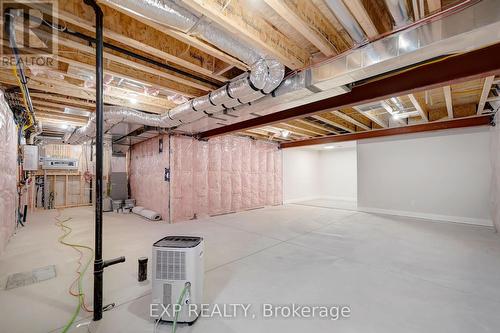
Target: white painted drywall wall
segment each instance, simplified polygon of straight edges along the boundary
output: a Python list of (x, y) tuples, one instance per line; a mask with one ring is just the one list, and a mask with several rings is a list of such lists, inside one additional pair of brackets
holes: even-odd
[[(490, 128), (490, 147), (491, 161), (492, 173), (491, 186), (490, 209), (493, 223), (497, 232), (500, 232), (500, 125), (495, 126)], [(499, 124), (500, 118), (498, 113), (496, 113), (495, 118), (495, 123)], [(500, 101), (496, 104), (499, 105)]]
[(286, 203), (318, 199), (327, 199), (355, 201), (357, 189), (356, 180), (357, 176), (356, 167), (356, 160), (357, 158), (355, 144), (349, 147), (326, 150), (321, 147), (306, 147), (298, 149), (283, 149), (283, 180), (284, 202)]
[(310, 200), (318, 198), (320, 194), (320, 184), (319, 153), (317, 150), (303, 149), (283, 149), (283, 202), (286, 203), (296, 202)]
[(356, 146), (353, 147), (343, 148), (328, 150), (324, 150), (320, 151), (319, 158), (320, 175), (321, 179), (320, 184), (320, 194), (321, 198), (336, 200), (340, 200), (357, 201), (357, 159)]
[(472, 128), (451, 130), (358, 141), (358, 209), (366, 211), (418, 217), (440, 220), (492, 226), (489, 203), (491, 177), (489, 132), (487, 127)]

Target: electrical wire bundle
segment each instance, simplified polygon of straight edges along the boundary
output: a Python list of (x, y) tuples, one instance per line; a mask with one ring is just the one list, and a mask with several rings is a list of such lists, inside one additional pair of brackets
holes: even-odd
[[(92, 248), (88, 246), (69, 242), (64, 239), (70, 235), (73, 230), (67, 223), (73, 219), (71, 217), (61, 218), (61, 214), (59, 210), (55, 218), (56, 222), (55, 225), (61, 228), (63, 235), (58, 238), (59, 243), (72, 248), (79, 253), (78, 265), (76, 270), (77, 276), (70, 286), (68, 291), (70, 295), (78, 297), (78, 304), (73, 313), (70, 319), (64, 327), (62, 332), (66, 333), (74, 323), (81, 309), (88, 312), (92, 312), (92, 310), (88, 308), (85, 302), (85, 295), (82, 284), (83, 278), (91, 263), (94, 257), (94, 252)], [(82, 250), (86, 250), (91, 254), (87, 261), (83, 265), (84, 251)], [(74, 291), (76, 285), (78, 291)]]

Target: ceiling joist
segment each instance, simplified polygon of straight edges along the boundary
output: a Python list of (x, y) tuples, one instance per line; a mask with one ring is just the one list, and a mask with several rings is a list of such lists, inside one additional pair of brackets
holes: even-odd
[[(69, 96), (86, 100), (95, 100), (95, 89), (75, 85), (66, 81), (37, 77), (31, 77), (28, 82), (28, 89), (43, 91), (47, 93), (56, 93), (62, 95)], [(124, 95), (120, 88), (112, 87), (104, 95), (104, 103), (127, 107), (154, 113), (163, 113), (172, 105), (164, 106), (160, 104), (165, 104), (167, 101), (155, 104), (149, 97), (146, 97), (138, 95), (133, 96), (129, 95), (130, 99), (127, 98), (127, 93)], [(12, 85), (17, 85), (17, 81), (8, 73), (5, 71), (0, 71), (0, 81)], [(137, 100), (137, 103), (130, 102), (132, 98)]]
[(453, 112), (453, 105), (451, 87), (448, 85), (443, 87), (443, 91), (445, 99), (447, 112), (448, 114), (448, 118), (451, 119), (454, 117)]
[(308, 1), (293, 1), (271, 0), (263, 0), (296, 30), (321, 51), (326, 56), (332, 56), (349, 48), (352, 43), (344, 39), (327, 20), (324, 16), (312, 2)]
[(371, 128), (348, 115), (338, 110), (335, 110), (331, 112), (333, 114), (344, 120), (349, 122), (365, 130), (370, 130)]
[(246, 42), (259, 50), (262, 50), (274, 56), (287, 66), (293, 69), (301, 68), (308, 64), (310, 55), (302, 48), (294, 43), (262, 18), (250, 12), (244, 8), (240, 0), (225, 1), (209, 0), (185, 0), (183, 3), (204, 15), (227, 30), (236, 33)]
[(485, 78), (482, 91), (481, 93), (480, 100), (477, 107), (477, 114), (480, 115), (483, 111), (490, 92), (495, 76), (489, 76)]
[[(213, 74), (214, 57), (185, 43), (155, 29), (148, 25), (114, 9), (106, 6), (100, 6), (104, 14), (104, 35), (105, 39), (111, 40), (147, 53), (172, 63), (223, 82), (228, 78), (218, 76)], [(82, 1), (72, 0), (59, 0), (58, 5), (58, 19), (93, 33), (95, 29), (93, 26), (94, 15)]]

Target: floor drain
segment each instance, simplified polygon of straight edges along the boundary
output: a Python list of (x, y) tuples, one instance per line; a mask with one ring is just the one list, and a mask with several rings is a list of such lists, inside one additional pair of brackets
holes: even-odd
[(43, 267), (34, 269), (34, 270), (27, 272), (14, 273), (14, 274), (8, 276), (7, 283), (5, 289), (7, 290), (25, 286), (51, 279), (56, 277), (55, 265), (51, 265)]

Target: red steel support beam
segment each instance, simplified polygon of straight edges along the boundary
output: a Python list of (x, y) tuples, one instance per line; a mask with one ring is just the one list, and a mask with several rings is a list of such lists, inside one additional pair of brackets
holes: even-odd
[(432, 131), (475, 126), (492, 125), (493, 115), (486, 115), (453, 119), (454, 120), (439, 121), (414, 125), (383, 129), (374, 130), (340, 135), (333, 135), (315, 138), (294, 141), (281, 143), (280, 148), (288, 148), (339, 142), (389, 136), (414, 133)]
[(248, 129), (310, 115), (329, 109), (336, 109), (354, 106), (391, 97), (398, 96), (475, 79), (500, 73), (500, 42), (493, 45), (426, 64), (367, 83), (353, 87), (351, 92), (270, 114), (199, 133), (198, 137), (207, 138)]

